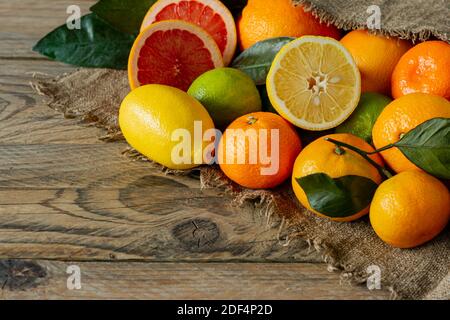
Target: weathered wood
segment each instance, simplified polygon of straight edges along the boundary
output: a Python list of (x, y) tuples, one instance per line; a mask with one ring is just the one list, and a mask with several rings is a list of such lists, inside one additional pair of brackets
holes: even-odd
[[(0, 292), (1, 299), (113, 299), (279, 299), (380, 299), (390, 297), (387, 291), (369, 291), (364, 286), (352, 287), (339, 281), (334, 274), (327, 272), (322, 266), (308, 263), (283, 264), (201, 263), (71, 263), (37, 261), (24, 266), (24, 262), (15, 262), (7, 264), (11, 267), (5, 273), (12, 275), (4, 285), (5, 289)], [(79, 266), (81, 273), (81, 290), (71, 290), (67, 289), (67, 267), (73, 264)], [(2, 267), (0, 263), (0, 282), (1, 280)]]
[(278, 227), (267, 226), (264, 208), (259, 208), (262, 213), (251, 213), (254, 209), (237, 208), (230, 205), (231, 200), (218, 190), (199, 190), (199, 181), (189, 177), (176, 177), (165, 175), (156, 169), (152, 169), (148, 163), (131, 162), (119, 154), (125, 143), (95, 145), (0, 145), (0, 257), (21, 257), (45, 259), (99, 260), (120, 259), (139, 259), (163, 261), (191, 260), (196, 261), (312, 261), (320, 261), (318, 256), (308, 252), (306, 242), (298, 240), (285, 247), (283, 240), (277, 240)]
[(67, 7), (74, 4), (80, 7), (82, 14), (88, 13), (90, 6), (96, 1), (84, 0), (77, 0), (76, 2), (52, 0), (48, 1), (38, 1), (28, 0), (14, 1), (2, 0), (0, 3), (0, 21), (1, 25), (0, 34), (0, 59), (35, 59), (43, 62), (45, 58), (36, 53), (32, 52), (31, 48), (40, 38), (57, 27), (65, 23), (69, 14), (66, 13)]
[[(167, 176), (146, 163), (131, 162), (120, 154), (126, 145), (122, 143), (106, 144), (99, 141), (102, 131), (75, 120), (66, 119), (46, 106), (29, 85), (35, 72), (53, 76), (76, 69), (61, 63), (49, 61), (30, 50), (31, 46), (41, 37), (66, 20), (66, 7), (74, 3), (68, 0), (22, 1), (0, 1), (0, 258), (72, 260), (81, 267), (83, 287), (80, 291), (67, 291), (65, 270), (69, 263), (41, 261), (0, 261), (0, 298), (152, 298), (211, 298), (224, 299), (247, 298), (273, 299), (280, 298), (349, 298), (358, 299), (387, 297), (386, 292), (369, 292), (363, 287), (340, 286), (338, 274), (328, 273), (319, 256), (310, 250), (305, 242), (298, 240), (285, 247), (283, 241), (278, 241), (278, 227), (268, 228), (264, 216), (231, 206), (227, 197), (217, 190), (200, 191), (196, 178)], [(303, 263), (221, 263), (224, 261), (270, 261)], [(80, 0), (76, 2), (84, 12), (96, 1)], [(150, 263), (129, 263), (122, 260), (152, 261)], [(117, 261), (113, 263), (87, 262), (101, 260)]]

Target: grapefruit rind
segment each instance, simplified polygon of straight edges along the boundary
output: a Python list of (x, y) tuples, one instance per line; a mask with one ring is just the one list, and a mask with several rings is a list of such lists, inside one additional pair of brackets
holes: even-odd
[(167, 20), (152, 24), (141, 32), (135, 41), (130, 52), (128, 64), (128, 77), (131, 90), (133, 90), (142, 85), (138, 79), (138, 66), (139, 54), (149, 36), (158, 31), (180, 30), (187, 31), (196, 36), (203, 42), (204, 46), (211, 54), (212, 61), (216, 69), (224, 66), (222, 56), (217, 45), (211, 36), (201, 28), (191, 23), (178, 20)]
[(148, 26), (156, 22), (156, 17), (162, 10), (168, 6), (173, 4), (177, 4), (183, 1), (194, 1), (199, 2), (204, 5), (209, 7), (216, 13), (220, 15), (226, 27), (227, 31), (227, 43), (225, 48), (222, 53), (224, 64), (226, 66), (230, 64), (234, 56), (237, 44), (237, 32), (235, 22), (233, 16), (226, 6), (221, 2), (217, 0), (204, 0), (200, 1), (196, 0), (159, 0), (150, 8), (143, 20), (141, 27), (141, 32), (145, 30)]

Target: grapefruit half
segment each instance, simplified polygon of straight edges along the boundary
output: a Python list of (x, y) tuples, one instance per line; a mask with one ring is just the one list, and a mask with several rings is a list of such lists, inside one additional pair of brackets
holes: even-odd
[(214, 68), (223, 67), (223, 60), (219, 49), (216, 43), (208, 33), (196, 25), (182, 21), (176, 20), (168, 20), (153, 24), (142, 31), (135, 41), (130, 53), (128, 65), (128, 71), (129, 83), (132, 90), (140, 86), (148, 84), (161, 84), (171, 86), (186, 91), (195, 79), (202, 74)]
[(226, 6), (218, 0), (159, 0), (150, 8), (143, 21), (141, 28), (141, 32), (150, 25), (156, 22), (167, 20), (181, 20), (193, 23), (199, 26), (209, 33), (213, 37), (219, 48), (222, 54), (225, 66), (229, 64), (233, 58), (236, 47), (237, 39), (237, 34), (236, 27), (233, 16)]

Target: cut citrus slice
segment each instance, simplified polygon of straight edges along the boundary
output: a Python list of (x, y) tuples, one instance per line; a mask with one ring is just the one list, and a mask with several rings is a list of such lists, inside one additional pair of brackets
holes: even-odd
[(222, 54), (225, 65), (228, 65), (232, 59), (236, 48), (237, 36), (236, 28), (233, 16), (224, 4), (218, 0), (159, 0), (150, 8), (144, 19), (141, 27), (141, 31), (153, 23), (165, 20), (182, 20), (193, 23), (199, 26), (209, 33), (215, 40)]
[(170, 20), (152, 24), (138, 36), (131, 50), (128, 65), (128, 76), (131, 89), (148, 84), (159, 84), (168, 85), (186, 91), (195, 79), (202, 74), (209, 70), (223, 66), (223, 60), (219, 49), (214, 41), (208, 33), (196, 25), (182, 21)]
[(267, 78), (267, 89), (270, 100), (277, 112), (293, 124), (303, 129), (317, 131), (330, 129), (337, 126), (347, 119), (356, 108), (360, 98), (361, 84), (360, 74), (355, 62), (349, 52), (337, 41), (331, 38), (312, 36), (304, 36), (289, 43), (282, 48), (275, 58), (272, 65)]

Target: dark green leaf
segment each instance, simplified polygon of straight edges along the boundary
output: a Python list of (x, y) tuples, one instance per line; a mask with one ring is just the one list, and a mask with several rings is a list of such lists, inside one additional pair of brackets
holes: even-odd
[(310, 206), (318, 212), (332, 218), (341, 218), (353, 215), (361, 211), (369, 205), (378, 186), (375, 182), (368, 178), (359, 176), (346, 176), (334, 179), (323, 173), (318, 173), (295, 179), (304, 191), (307, 196)]
[(155, 0), (101, 0), (91, 7), (91, 11), (107, 22), (117, 30), (131, 34), (138, 34), (143, 20), (150, 7), (157, 1)]
[(93, 14), (89, 14), (81, 18), (81, 29), (69, 30), (66, 25), (62, 25), (48, 34), (43, 38), (34, 46), (33, 50), (52, 59), (71, 64), (84, 67), (98, 67), (103, 68), (126, 69), (129, 53), (135, 37), (118, 31), (114, 29)]
[(273, 38), (259, 42), (243, 52), (236, 58), (232, 64), (232, 67), (236, 68), (246, 73), (254, 80), (257, 85), (262, 85), (266, 83), (267, 74), (276, 55), (282, 47), (293, 40), (295, 38), (285, 37), (281, 37), (279, 38)]
[(423, 123), (407, 133), (404, 137), (395, 144), (408, 159), (420, 168), (437, 177), (445, 179), (450, 179), (450, 118), (434, 118)]

